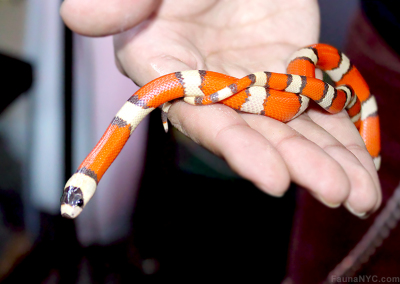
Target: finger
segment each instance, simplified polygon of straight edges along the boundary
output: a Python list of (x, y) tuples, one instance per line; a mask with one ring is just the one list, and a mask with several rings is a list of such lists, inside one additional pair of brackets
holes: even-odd
[(202, 145), (217, 155), (225, 159), (228, 164), (236, 173), (249, 180), (262, 190), (274, 196), (282, 196), (289, 186), (290, 182), (289, 173), (283, 160), (279, 154), (269, 142), (261, 135), (249, 127), (239, 114), (233, 110), (221, 104), (205, 106), (192, 106), (180, 101), (173, 104), (169, 113), (169, 118), (173, 125), (196, 142)]
[[(318, 125), (307, 115), (304, 115), (289, 123), (292, 128), (299, 132), (311, 141), (315, 143), (340, 164), (347, 176), (350, 182), (350, 190), (348, 198), (345, 200), (344, 205), (354, 214), (360, 217), (364, 216), (369, 211), (373, 210), (377, 201), (377, 192), (372, 177), (352, 152), (348, 151), (348, 149), (329, 133), (324, 129)], [(351, 130), (347, 129), (343, 118), (343, 124), (337, 123), (335, 125), (341, 132), (351, 136)], [(334, 115), (330, 115), (326, 117), (329, 121), (334, 118)], [(335, 194), (328, 189), (327, 194)], [(337, 121), (331, 121), (331, 123), (335, 123)], [(350, 128), (355, 126), (350, 126)]]
[(143, 85), (156, 78), (174, 72), (188, 70), (201, 69), (205, 68), (204, 64), (200, 64), (201, 60), (201, 55), (194, 56), (192, 50), (184, 45), (177, 42), (169, 38), (160, 39), (158, 44), (148, 44), (155, 40), (151, 37), (148, 32), (142, 34), (135, 29), (131, 29), (127, 31), (114, 36), (114, 46), (117, 65), (122, 72), (126, 74), (138, 84)]
[(326, 205), (330, 207), (337, 207), (347, 199), (350, 191), (350, 183), (348, 178), (340, 164), (317, 145), (306, 138), (288, 125), (267, 117), (245, 114), (241, 115), (247, 123), (254, 129), (261, 133), (277, 150), (284, 159), (290, 174), (291, 179), (298, 184), (306, 188), (318, 199)]
[[(382, 198), (379, 180), (375, 166), (371, 157), (365, 147), (365, 145), (357, 129), (348, 117), (347, 113), (345, 111), (335, 115), (327, 115), (318, 110), (312, 109), (308, 112), (311, 119), (321, 126), (328, 132), (350, 152), (357, 158), (358, 162), (356, 168), (354, 168), (352, 172), (347, 172), (353, 182), (352, 187), (355, 190), (351, 192), (348, 201), (348, 205), (349, 209), (359, 213), (374, 211), (379, 207)], [(352, 163), (351, 162), (349, 157), (348, 163)], [(367, 176), (365, 172), (369, 173)]]
[(156, 8), (159, 4), (159, 0), (133, 0), (129, 1), (121, 0), (115, 0), (111, 1), (107, 0), (64, 0), (61, 6), (60, 13), (66, 25), (72, 30), (80, 34), (88, 36), (104, 36), (119, 33), (133, 27), (147, 18)]

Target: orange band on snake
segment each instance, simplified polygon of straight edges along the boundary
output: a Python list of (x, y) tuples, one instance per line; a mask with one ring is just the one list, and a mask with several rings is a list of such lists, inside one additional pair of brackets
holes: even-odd
[[(290, 58), (286, 74), (263, 72), (254, 73), (240, 79), (210, 71), (196, 70), (177, 72), (160, 77), (147, 84), (137, 91), (124, 105), (116, 115), (98, 143), (79, 167), (77, 171), (66, 183), (61, 200), (61, 212), (64, 217), (73, 218), (79, 215), (83, 208), (94, 194), (98, 183), (108, 168), (120, 152), (137, 125), (154, 109), (163, 105), (163, 125), (167, 129), (167, 112), (170, 106), (169, 101), (179, 98), (183, 98), (185, 102), (196, 105), (203, 105), (215, 103), (222, 103), (239, 111), (268, 116), (283, 122), (287, 122), (307, 110), (310, 98), (330, 113), (337, 113), (345, 108), (358, 129), (367, 149), (372, 157), (378, 170), (380, 163), (380, 139), (379, 120), (375, 98), (370, 94), (368, 86), (356, 68), (352, 65), (347, 57), (332, 46), (321, 44), (316, 44), (299, 50)], [(325, 71), (335, 83), (335, 87), (321, 80), (315, 78), (315, 68)]]

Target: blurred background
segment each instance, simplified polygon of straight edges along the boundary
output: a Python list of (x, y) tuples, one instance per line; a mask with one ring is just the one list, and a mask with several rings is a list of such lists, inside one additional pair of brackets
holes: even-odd
[[(283, 198), (277, 199), (261, 193), (251, 184), (232, 173), (223, 161), (191, 142), (174, 130), (167, 134), (163, 133), (159, 112), (155, 111), (136, 131), (119, 157), (102, 180), (98, 191), (81, 216), (75, 221), (60, 218), (59, 202), (64, 184), (99, 138), (121, 106), (137, 88), (130, 80), (119, 74), (114, 64), (112, 38), (85, 38), (70, 32), (63, 24), (59, 15), (60, 1), (20, 0), (0, 0), (0, 160), (0, 278), (3, 283), (18, 283), (23, 280), (32, 283), (123, 283), (137, 281), (157, 282), (169, 278), (191, 280), (199, 276), (210, 277), (215, 271), (256, 276), (269, 279), (268, 283), (280, 283), (285, 276), (288, 246), (295, 201), (295, 192), (292, 188)], [(322, 18), (321, 41), (342, 48), (348, 24), (359, 2), (355, 0), (320, 0)], [(150, 177), (152, 172), (160, 173), (157, 179)], [(178, 182), (170, 177), (179, 177)]]

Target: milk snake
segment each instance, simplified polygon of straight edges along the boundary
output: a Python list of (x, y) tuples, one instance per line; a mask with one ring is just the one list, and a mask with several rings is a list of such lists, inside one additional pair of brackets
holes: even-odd
[[(196, 105), (205, 105), (219, 102), (239, 111), (268, 116), (283, 122), (286, 122), (298, 116), (307, 109), (310, 98), (327, 111), (334, 114), (345, 108), (361, 135), (377, 169), (380, 165), (380, 139), (379, 120), (376, 101), (358, 70), (354, 67), (346, 56), (335, 48), (325, 44), (316, 44), (301, 49), (294, 53), (289, 60), (286, 74), (263, 72), (254, 73), (240, 79), (211, 71), (197, 70), (177, 72), (162, 76), (148, 83), (131, 96), (116, 115), (100, 140), (66, 184), (61, 199), (61, 212), (64, 217), (71, 218), (77, 217), (95, 192), (98, 183), (107, 169), (118, 155), (137, 125), (153, 110), (162, 105), (162, 117), (164, 126), (167, 130), (167, 113), (170, 105), (169, 101), (183, 97), (185, 102)], [(315, 71), (316, 67), (327, 73), (337, 87), (315, 78)]]

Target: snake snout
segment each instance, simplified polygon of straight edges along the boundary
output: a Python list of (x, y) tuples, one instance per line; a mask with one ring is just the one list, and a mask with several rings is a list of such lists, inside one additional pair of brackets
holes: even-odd
[(73, 219), (71, 216), (66, 213), (62, 213), (62, 215), (61, 213), (62, 217), (70, 219)]
[(64, 203), (64, 204), (61, 205), (61, 213), (62, 217), (69, 218), (69, 219), (73, 219), (77, 217), (82, 211), (82, 208), (77, 206), (73, 206)]

